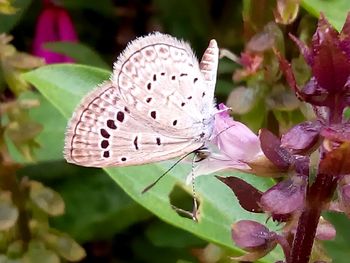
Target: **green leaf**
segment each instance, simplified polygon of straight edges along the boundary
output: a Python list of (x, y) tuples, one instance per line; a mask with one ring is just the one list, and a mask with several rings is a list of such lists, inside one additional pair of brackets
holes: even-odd
[[(20, 96), (19, 100), (30, 99), (34, 99), (39, 101), (40, 105), (41, 106), (29, 109), (29, 115), (32, 121), (36, 123), (40, 124), (43, 129), (35, 139), (41, 147), (34, 149), (34, 156), (36, 161), (45, 161), (58, 160), (63, 158), (63, 154), (62, 154), (64, 142), (64, 134), (67, 121), (57, 109), (50, 103), (40, 94), (32, 92), (27, 92)], [(10, 152), (11, 156), (16, 162), (23, 163), (29, 163), (23, 156), (16, 148), (11, 141), (7, 139), (6, 142)]]
[(344, 23), (347, 15), (350, 9), (350, 1), (346, 0), (334, 0), (330, 1), (320, 0), (303, 0), (301, 3), (302, 7), (306, 9), (309, 13), (319, 18), (320, 12), (324, 13), (327, 19), (337, 30), (341, 30)]
[(75, 1), (67, 0), (62, 0), (63, 5), (67, 8), (70, 9), (76, 9), (80, 10), (85, 9), (91, 10), (99, 13), (105, 16), (111, 16), (113, 15), (113, 11), (115, 7), (112, 0), (106, 0), (100, 1), (97, 5), (95, 0), (73, 0)]
[[(9, 258), (17, 258), (21, 257), (22, 254), (23, 256), (23, 252), (25, 252), (24, 246), (24, 242), (23, 241), (18, 239), (18, 240), (13, 241), (12, 243), (8, 244), (6, 253)], [(2, 262), (1, 259), (0, 262)]]
[(184, 259), (188, 262), (196, 262), (198, 261), (191, 252), (190, 248), (186, 249), (181, 248), (165, 247), (159, 247), (155, 246), (144, 237), (141, 236), (132, 241), (132, 246), (133, 254), (135, 258), (134, 262), (143, 262), (162, 263), (166, 262), (167, 263), (177, 263), (179, 259)]
[(142, 221), (151, 217), (151, 214), (131, 199), (103, 170), (99, 169), (86, 168), (68, 164), (62, 161), (56, 161), (27, 166), (19, 171), (20, 176), (26, 176), (33, 180), (37, 180), (45, 183), (45, 185), (59, 192), (65, 202), (65, 211), (64, 215), (50, 219), (51, 225), (63, 232), (66, 232), (76, 240), (80, 242), (85, 242), (93, 240), (104, 240), (112, 238), (115, 234), (136, 223)]
[(12, 30), (15, 25), (19, 22), (26, 10), (28, 8), (32, 1), (30, 0), (15, 0), (11, 5), (17, 9), (17, 11), (14, 15), (10, 15), (0, 14), (0, 22), (1, 20), (0, 27), (0, 33), (6, 33)]
[(204, 246), (205, 242), (204, 241), (189, 233), (184, 231), (180, 231), (176, 228), (168, 224), (159, 221), (152, 224), (146, 231), (147, 236), (155, 246), (160, 247), (166, 247), (181, 248), (199, 246)]
[[(231, 239), (231, 224), (240, 219), (250, 219), (265, 223), (266, 219), (265, 215), (250, 213), (242, 209), (231, 190), (212, 176), (202, 176), (196, 180), (196, 193), (201, 200), (200, 219), (199, 224), (188, 218), (180, 217), (172, 208), (169, 202), (169, 196), (175, 186), (179, 184), (190, 193), (192, 187), (184, 185), (185, 178), (191, 172), (191, 164), (178, 165), (160, 182), (146, 194), (142, 194), (142, 190), (162, 174), (174, 161), (165, 162), (140, 166), (122, 167), (116, 167), (104, 169), (132, 198), (166, 222), (190, 232), (202, 238), (230, 249), (234, 254), (242, 251), (235, 247)], [(58, 108), (66, 118), (70, 117), (76, 106), (83, 96), (104, 79), (107, 79), (107, 73), (99, 69), (75, 65), (54, 65), (43, 67), (25, 74), (25, 79), (37, 87), (42, 94)], [(264, 191), (273, 185), (272, 181), (237, 172), (228, 174), (244, 178), (246, 181)], [(284, 258), (280, 251), (274, 251), (261, 263)], [(269, 225), (272, 230), (278, 228), (271, 223)]]
[(19, 213), (17, 208), (12, 202), (9, 192), (2, 192), (0, 196), (0, 231), (8, 230), (10, 228), (14, 226), (17, 221), (17, 220)]
[(106, 69), (112, 68), (102, 59), (98, 53), (88, 46), (84, 44), (80, 43), (66, 42), (48, 42), (43, 46), (53, 52), (63, 54), (75, 60), (76, 63), (93, 66)]
[[(154, 3), (158, 10), (157, 14), (159, 15), (161, 20), (168, 32), (171, 32), (173, 35), (181, 37), (188, 40), (192, 40), (191, 43), (196, 43), (198, 39), (206, 39), (211, 26), (209, 13), (210, 7), (208, 3), (200, 0), (194, 0), (190, 1), (182, 0), (175, 1), (159, 0), (155, 0)], [(191, 27), (187, 26), (191, 24)]]
[(46, 248), (43, 243), (37, 240), (31, 240), (29, 244), (28, 252), (25, 254), (21, 262), (26, 263), (58, 263), (61, 261), (60, 260), (57, 254), (51, 250), (47, 249)]
[(65, 206), (62, 197), (57, 192), (50, 188), (45, 186), (39, 182), (34, 181), (30, 181), (30, 198), (34, 204), (48, 214), (52, 216), (57, 216), (63, 214)]
[(328, 254), (333, 260), (333, 262), (340, 263), (345, 263), (349, 262), (350, 254), (349, 246), (350, 242), (350, 237), (348, 233), (349, 225), (349, 218), (343, 214), (331, 213), (327, 213), (326, 218), (335, 226), (337, 234), (335, 240), (325, 242), (325, 246), (327, 250)]
[(53, 104), (63, 115), (67, 119), (71, 117), (73, 111), (80, 101), (83, 96), (105, 80), (109, 78), (111, 72), (97, 68), (82, 65), (70, 64), (54, 64), (56, 65), (45, 66), (27, 73), (23, 74), (25, 79), (37, 87), (47, 100)]
[(65, 259), (69, 261), (79, 261), (86, 256), (84, 249), (74, 240), (69, 236), (65, 234), (57, 232), (58, 231), (51, 230), (51, 233), (43, 233), (41, 236), (47, 246), (58, 254)]

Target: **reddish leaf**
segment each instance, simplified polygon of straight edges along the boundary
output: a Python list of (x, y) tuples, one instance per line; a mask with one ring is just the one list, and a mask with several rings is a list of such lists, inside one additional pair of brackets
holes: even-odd
[(275, 53), (278, 58), (280, 67), (285, 77), (288, 84), (292, 89), (300, 100), (305, 101), (304, 94), (302, 93), (301, 92), (299, 87), (298, 86), (293, 72), (291, 66), (287, 60), (276, 50), (275, 49)]
[(248, 211), (258, 213), (263, 213), (263, 211), (260, 206), (259, 204), (261, 196), (262, 196), (262, 192), (257, 189), (248, 183), (241, 179), (236, 177), (224, 177), (216, 176), (219, 180), (226, 184), (233, 191), (239, 202), (242, 207), (243, 208)]

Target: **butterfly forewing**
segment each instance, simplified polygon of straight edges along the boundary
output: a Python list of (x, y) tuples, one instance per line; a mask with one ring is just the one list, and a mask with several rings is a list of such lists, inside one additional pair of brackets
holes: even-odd
[(98, 87), (84, 98), (76, 110), (68, 126), (65, 145), (65, 157), (70, 162), (85, 166), (92, 166), (96, 167), (134, 165), (164, 160), (187, 154), (201, 147), (210, 136), (212, 125), (211, 120), (215, 111), (213, 99), (213, 87), (216, 75), (210, 71), (215, 67), (215, 60), (211, 54), (215, 54), (215, 46), (209, 46), (201, 62), (201, 68), (190, 47), (185, 43), (167, 35), (156, 33), (131, 42), (115, 64), (111, 81), (105, 83)]
[(171, 158), (196, 150), (200, 145), (185, 139), (173, 137), (168, 137), (154, 131), (150, 125), (146, 125), (138, 120), (138, 116), (133, 115), (133, 108), (125, 104), (118, 95), (119, 91), (110, 82), (106, 82), (84, 98), (82, 103), (75, 112), (68, 126), (65, 145), (65, 158), (70, 162), (85, 166), (99, 167), (133, 165), (164, 160)]

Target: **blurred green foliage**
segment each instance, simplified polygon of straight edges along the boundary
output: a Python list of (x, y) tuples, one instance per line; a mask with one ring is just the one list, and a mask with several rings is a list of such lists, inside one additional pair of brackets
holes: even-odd
[[(92, 0), (63, 0), (59, 1), (70, 13), (80, 39), (79, 43), (54, 42), (46, 44), (47, 49), (73, 57), (77, 63), (85, 65), (64, 65), (46, 66), (25, 74), (24, 79), (34, 85), (40, 93), (30, 90), (19, 74), (28, 70), (12, 66), (10, 73), (15, 74), (14, 84), (23, 84), (25, 88), (19, 92), (13, 89), (4, 76), (4, 66), (0, 74), (1, 104), (6, 105), (7, 113), (1, 112), (2, 133), (12, 161), (22, 165), (15, 171), (18, 181), (30, 179), (33, 191), (26, 197), (35, 205), (34, 214), (62, 232), (48, 228), (39, 232), (40, 238), (30, 241), (25, 255), (30, 262), (59, 262), (58, 255), (68, 260), (77, 259), (83, 252), (65, 232), (84, 245), (88, 254), (88, 262), (187, 262), (228, 262), (229, 257), (243, 252), (233, 245), (230, 234), (230, 225), (238, 219), (252, 219), (264, 222), (266, 217), (244, 211), (230, 190), (211, 176), (200, 178), (195, 182), (202, 204), (200, 224), (179, 216), (171, 208), (169, 202), (176, 185), (185, 190), (177, 194), (182, 201), (192, 190), (182, 184), (190, 169), (188, 164), (178, 165), (165, 179), (149, 192), (142, 195), (142, 190), (173, 163), (167, 162), (137, 167), (101, 169), (89, 169), (66, 164), (62, 155), (64, 134), (67, 120), (83, 95), (104, 80), (108, 79), (113, 63), (119, 53), (131, 39), (155, 30), (160, 30), (189, 41), (199, 56), (211, 38), (216, 38), (220, 47), (226, 49), (240, 57), (240, 53), (254, 51), (261, 59), (262, 66), (252, 73), (235, 61), (225, 58), (220, 60), (218, 81), (216, 91), (219, 102), (226, 102), (232, 92), (242, 98), (241, 103), (246, 109), (238, 108), (234, 116), (256, 131), (264, 125), (277, 133), (308, 116), (308, 110), (293, 100), (280, 72), (271, 48), (275, 47), (293, 60), (293, 66), (302, 84), (307, 80), (308, 73), (296, 50), (285, 33), (289, 30), (307, 41), (313, 32), (320, 11), (324, 12), (330, 22), (340, 29), (350, 8), (350, 3), (346, 0), (325, 1), (319, 0), (303, 0), (294, 25), (278, 25), (269, 22), (274, 21), (275, 1), (246, 0), (240, 1), (139, 0), (127, 1), (100, 0), (98, 4)], [(42, 10), (41, 1), (16, 0), (11, 3), (17, 11), (14, 15), (0, 14), (0, 31), (14, 35), (13, 45), (22, 51), (31, 52), (36, 18)], [(330, 220), (334, 223), (338, 231), (336, 241), (326, 243), (326, 247), (334, 262), (347, 262), (348, 239), (346, 229), (349, 222), (347, 218), (331, 216)], [(0, 229), (13, 227), (19, 214), (9, 194), (5, 191), (0, 194)], [(4, 241), (4, 235), (0, 233), (0, 249), (15, 259), (23, 252), (22, 244), (14, 243), (10, 245)], [(272, 181), (236, 172), (237, 177), (243, 177), (259, 189), (265, 190), (272, 185)], [(274, 262), (282, 257), (281, 251), (277, 249), (259, 262)], [(273, 222), (268, 222), (271, 228), (279, 229)], [(33, 224), (33, 229), (40, 229), (40, 225)], [(49, 220), (48, 215), (59, 215)], [(73, 247), (74, 254), (66, 250)]]

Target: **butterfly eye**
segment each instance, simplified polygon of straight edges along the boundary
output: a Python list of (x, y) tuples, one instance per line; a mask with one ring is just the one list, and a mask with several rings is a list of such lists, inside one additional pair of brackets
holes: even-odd
[(157, 137), (156, 140), (157, 145), (161, 145), (161, 141), (159, 137)]
[(176, 126), (177, 122), (177, 120), (174, 120), (172, 124), (174, 126)]

